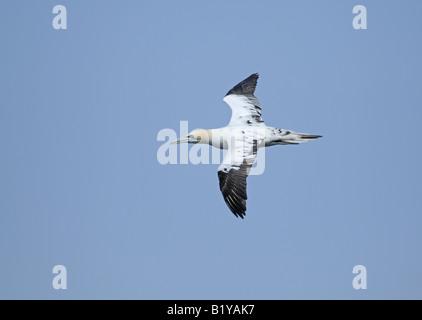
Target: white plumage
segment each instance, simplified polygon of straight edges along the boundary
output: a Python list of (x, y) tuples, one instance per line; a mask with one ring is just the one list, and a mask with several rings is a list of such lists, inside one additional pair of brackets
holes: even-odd
[(232, 110), (232, 115), (228, 126), (223, 128), (204, 130), (195, 130), (188, 135), (174, 142), (177, 143), (196, 143), (209, 144), (220, 149), (227, 149), (227, 153), (218, 169), (218, 175), (222, 194), (227, 205), (236, 217), (244, 218), (246, 214), (247, 186), (246, 179), (256, 158), (257, 152), (259, 148), (277, 145), (297, 144), (321, 137), (322, 136), (297, 133), (290, 130), (281, 129), (266, 126), (261, 116), (261, 106), (254, 93), (259, 75), (253, 74), (231, 89), (223, 99)]

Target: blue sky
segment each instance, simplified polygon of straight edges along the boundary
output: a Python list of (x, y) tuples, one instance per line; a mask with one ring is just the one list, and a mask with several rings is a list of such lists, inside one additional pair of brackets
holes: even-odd
[[(0, 255), (0, 298), (85, 299), (422, 299), (422, 179), (422, 146), (420, 142), (421, 104), (422, 45), (420, 40), (422, 3), (418, 1), (226, 1), (16, 1), (0, 3)], [(190, 128), (213, 128), (227, 125), (231, 112), (221, 99), (230, 88), (256, 71), (261, 75), (256, 93), (261, 102), (264, 119), (268, 125), (325, 136), (321, 139), (298, 146), (280, 146), (267, 149), (265, 174), (248, 178), (248, 212), (245, 220), (236, 219), (227, 208), (218, 188), (217, 165), (159, 165), (157, 133), (165, 127), (179, 131), (179, 121), (188, 119)], [(352, 26), (354, 5), (367, 5), (369, 29), (356, 31)], [(365, 265), (368, 272), (368, 290), (355, 291), (352, 286), (354, 265)], [(57, 3), (67, 6), (68, 30), (54, 30), (52, 9)], [(68, 290), (54, 290), (52, 268), (61, 263), (68, 271)]]

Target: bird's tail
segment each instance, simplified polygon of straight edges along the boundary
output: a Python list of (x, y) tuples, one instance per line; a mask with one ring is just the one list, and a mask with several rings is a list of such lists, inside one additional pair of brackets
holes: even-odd
[(290, 131), (284, 131), (277, 137), (279, 141), (278, 140), (279, 144), (297, 144), (309, 141), (309, 140), (313, 140), (323, 137), (319, 135), (313, 135), (301, 133), (298, 133)]

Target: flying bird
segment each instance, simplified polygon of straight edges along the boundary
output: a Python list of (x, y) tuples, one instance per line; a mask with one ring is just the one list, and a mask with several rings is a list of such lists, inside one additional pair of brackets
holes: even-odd
[(299, 133), (289, 130), (266, 126), (261, 116), (261, 106), (254, 93), (259, 75), (254, 73), (231, 89), (222, 100), (228, 104), (232, 111), (232, 115), (229, 124), (223, 128), (203, 130), (194, 130), (187, 135), (173, 142), (173, 144), (186, 143), (193, 143), (208, 144), (214, 147), (227, 150), (222, 163), (218, 168), (219, 186), (226, 204), (234, 215), (243, 219), (246, 214), (247, 186), (247, 177), (256, 159), (257, 153), (259, 148), (277, 145), (294, 145), (318, 138), (322, 136)]

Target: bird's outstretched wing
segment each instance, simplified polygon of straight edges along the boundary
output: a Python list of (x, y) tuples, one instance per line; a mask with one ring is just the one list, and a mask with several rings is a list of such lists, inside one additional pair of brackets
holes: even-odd
[(227, 205), (236, 217), (240, 217), (243, 219), (246, 214), (247, 186), (247, 177), (256, 158), (258, 147), (260, 141), (253, 134), (248, 134), (243, 131), (237, 134), (233, 132), (234, 141), (230, 144), (222, 163), (218, 169), (218, 174), (220, 189)]
[(259, 101), (254, 95), (254, 93), (259, 75), (257, 73), (250, 76), (238, 84), (229, 91), (223, 99), (229, 106), (232, 110), (232, 115), (229, 126), (265, 126), (264, 122), (261, 117), (261, 107)]

